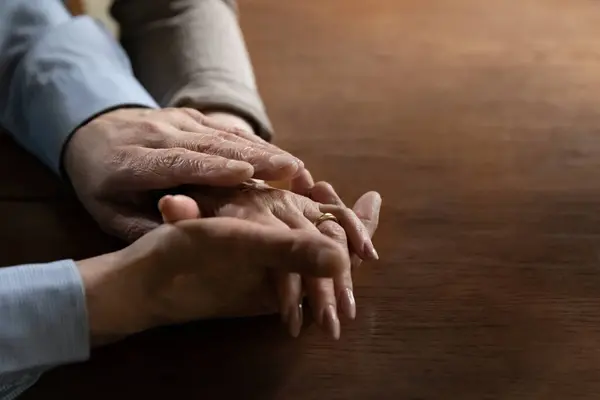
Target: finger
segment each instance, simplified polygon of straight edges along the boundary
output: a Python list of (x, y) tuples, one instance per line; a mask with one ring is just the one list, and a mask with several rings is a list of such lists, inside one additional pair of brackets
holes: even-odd
[(314, 181), (311, 174), (307, 169), (303, 169), (291, 182), (291, 186), (290, 188), (292, 192), (299, 194), (306, 197), (310, 197), (311, 190), (312, 190), (314, 185)]
[(310, 191), (310, 198), (315, 201), (320, 203), (340, 206), (345, 208), (345, 205), (331, 184), (321, 181), (313, 185)]
[[(310, 198), (315, 201), (320, 203), (327, 204), (336, 205), (342, 207), (346, 207), (344, 203), (339, 196), (333, 187), (329, 183), (321, 181), (321, 182), (316, 183), (310, 192)], [(351, 257), (352, 268), (358, 267), (362, 262), (361, 258), (353, 251)], [(368, 233), (368, 230), (365, 225), (365, 229)], [(370, 239), (372, 235), (371, 235), (366, 239)]]
[(189, 220), (178, 222), (173, 226), (182, 229), (182, 233), (190, 235), (190, 240), (196, 240), (203, 245), (198, 247), (198, 251), (209, 248), (216, 257), (215, 262), (221, 262), (222, 257), (227, 256), (232, 262), (236, 262), (242, 265), (251, 265), (257, 268), (266, 268), (276, 271), (292, 272), (315, 277), (330, 277), (335, 276), (349, 267), (349, 258), (346, 250), (333, 240), (319, 233), (296, 230), (289, 230), (267, 226), (234, 218), (221, 217), (215, 218)]
[(195, 200), (187, 196), (181, 195), (166, 195), (161, 198), (158, 204), (158, 207), (162, 215), (163, 223), (170, 223), (188, 219), (200, 218), (200, 210)]
[(262, 147), (271, 149), (273, 151), (279, 151), (284, 152), (280, 148), (268, 142), (255, 133), (242, 129), (236, 126), (231, 126), (221, 122), (214, 118), (209, 115), (202, 118), (198, 122), (202, 121), (201, 123), (206, 126), (222, 131), (230, 133), (250, 141)]
[[(350, 272), (350, 267), (341, 273), (335, 276), (333, 280), (328, 278), (322, 278), (304, 277), (303, 280), (314, 317), (320, 327), (335, 339), (338, 339), (340, 335), (340, 323), (337, 310), (336, 291), (336, 286), (340, 285), (346, 285), (345, 281)], [(314, 232), (320, 232), (317, 228), (301, 214), (286, 214), (284, 220), (292, 229), (301, 229)], [(347, 247), (345, 234), (339, 225), (336, 227), (329, 227), (325, 226), (321, 232), (339, 243), (345, 248)], [(350, 276), (350, 289), (352, 286)], [(338, 283), (338, 285), (334, 285), (334, 281)]]
[(318, 209), (310, 207), (305, 209), (305, 216), (311, 221), (315, 221), (324, 213), (330, 213), (335, 216), (345, 231), (351, 248), (360, 258), (378, 260), (378, 255), (374, 247), (369, 234), (362, 222), (354, 213), (351, 209), (337, 205), (319, 204)]
[[(346, 317), (352, 320), (356, 318), (356, 304), (353, 292), (353, 284), (351, 272), (351, 268), (344, 270), (344, 271), (333, 279), (334, 289), (335, 296), (342, 312)], [(332, 221), (326, 221), (318, 226), (319, 231), (323, 234), (333, 239), (341, 245), (347, 247), (347, 239), (344, 229), (338, 224)]]
[[(353, 210), (356, 215), (362, 222), (371, 238), (372, 238), (378, 226), (380, 212), (382, 201), (380, 194), (372, 191), (367, 193), (360, 197), (354, 205)], [(352, 267), (355, 268), (359, 266), (363, 261), (355, 255), (351, 256), (352, 263)]]
[[(302, 282), (299, 274), (276, 270), (275, 273), (275, 281), (279, 302), (279, 307), (283, 323), (287, 325), (288, 331), (292, 337), (298, 337), (302, 328), (303, 320), (303, 310), (302, 301), (303, 297), (302, 288)], [(268, 216), (264, 216), (259, 220), (252, 217), (252, 221), (260, 223), (263, 225), (278, 227), (284, 230), (290, 229), (287, 225), (270, 213)]]
[(280, 150), (276, 151), (259, 146), (250, 141), (238, 137), (232, 134), (219, 131), (213, 129), (212, 133), (202, 135), (202, 139), (196, 132), (186, 132), (182, 131), (173, 140), (168, 142), (171, 147), (179, 147), (202, 153), (217, 155), (229, 159), (243, 161), (252, 165), (254, 169), (254, 177), (259, 179), (270, 180), (281, 180), (290, 179), (297, 174), (301, 166), (301, 162), (296, 158)]
[(95, 211), (94, 216), (97, 221), (101, 221), (100, 226), (104, 232), (124, 240), (128, 242), (132, 242), (159, 226), (160, 222), (156, 214), (149, 212), (145, 213), (142, 206), (126, 206), (115, 203), (109, 203), (111, 204), (98, 206)]
[(251, 178), (254, 172), (252, 165), (242, 161), (232, 160), (219, 156), (199, 153), (181, 148), (153, 149), (132, 147), (124, 159), (120, 161), (111, 177), (110, 187), (125, 187), (129, 189), (138, 191), (142, 190), (165, 189), (181, 185), (188, 184), (219, 186), (235, 186)]
[[(256, 134), (240, 128), (240, 127), (220, 122), (216, 119), (201, 113), (197, 110), (188, 108), (181, 108), (180, 110), (188, 114), (191, 119), (195, 121), (196, 125), (195, 129), (191, 129), (192, 132), (206, 130), (207, 127), (215, 130), (214, 134), (232, 142), (236, 142), (255, 149), (260, 149), (272, 155), (281, 155), (287, 157), (289, 162), (293, 159), (298, 168), (294, 173), (295, 175), (304, 169), (304, 163), (296, 157), (276, 146), (268, 142)], [(278, 178), (273, 178), (260, 168), (255, 167), (257, 175), (255, 177), (259, 179), (291, 179), (294, 175), (284, 175), (282, 171), (270, 171), (270, 173), (275, 173)], [(181, 128), (184, 130), (190, 130), (186, 128)], [(282, 163), (280, 159), (277, 163)], [(268, 169), (272, 169), (269, 165)]]

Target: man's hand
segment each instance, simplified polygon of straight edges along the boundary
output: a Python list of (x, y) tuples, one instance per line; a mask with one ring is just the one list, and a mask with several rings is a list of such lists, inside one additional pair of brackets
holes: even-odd
[(280, 149), (251, 134), (232, 128), (227, 131), (220, 129), (221, 125), (193, 109), (179, 108), (158, 110), (140, 109), (120, 109), (101, 115), (77, 130), (65, 149), (63, 165), (79, 198), (90, 213), (104, 230), (127, 240), (134, 240), (159, 225), (160, 221), (151, 191), (170, 188), (186, 184), (199, 184), (217, 186), (236, 185), (252, 177), (268, 180), (290, 179), (304, 169), (301, 161)]
[(297, 273), (303, 276), (332, 277), (349, 267), (347, 251), (331, 239), (317, 232), (283, 229), (232, 218), (210, 218), (189, 220), (164, 225), (144, 236), (124, 250), (77, 263), (85, 286), (90, 327), (93, 343), (100, 344), (107, 340), (113, 340), (157, 326), (208, 318), (250, 316), (274, 312), (277, 308), (276, 293), (268, 278), (273, 273)]

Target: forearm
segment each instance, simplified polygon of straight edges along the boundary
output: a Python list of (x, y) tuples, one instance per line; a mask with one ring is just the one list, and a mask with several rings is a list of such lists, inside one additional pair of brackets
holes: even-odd
[(125, 54), (111, 35), (89, 17), (71, 17), (60, 0), (2, 0), (0, 10), (0, 124), (24, 147), (56, 172), (60, 171), (60, 161), (63, 148), (71, 133), (82, 124), (96, 115), (117, 107), (134, 105), (148, 107), (157, 107), (156, 103), (135, 78)]
[(89, 355), (89, 332), (85, 296), (82, 281), (75, 264), (70, 259), (53, 263), (0, 268), (0, 399), (13, 398), (33, 384), (42, 372), (57, 365), (85, 360)]
[(154, 97), (164, 106), (188, 106), (204, 111), (225, 111), (243, 117), (260, 136), (271, 138), (272, 129), (257, 89), (252, 68), (234, 8), (235, 1), (213, 0), (157, 0), (150, 3), (144, 0), (115, 0), (112, 13), (121, 25), (122, 43), (129, 54), (137, 76)]

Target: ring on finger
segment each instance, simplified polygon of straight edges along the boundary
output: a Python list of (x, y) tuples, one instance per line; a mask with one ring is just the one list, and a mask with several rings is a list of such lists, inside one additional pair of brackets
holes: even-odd
[(317, 227), (321, 224), (326, 221), (332, 221), (338, 224), (339, 224), (339, 222), (336, 216), (331, 213), (322, 213), (313, 224)]

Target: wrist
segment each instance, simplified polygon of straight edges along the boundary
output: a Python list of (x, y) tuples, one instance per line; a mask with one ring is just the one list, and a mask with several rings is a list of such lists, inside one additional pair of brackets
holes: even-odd
[(149, 319), (149, 313), (145, 311), (143, 296), (144, 290), (140, 290), (142, 280), (139, 276), (139, 271), (143, 268), (146, 261), (130, 256), (126, 249), (116, 252), (75, 262), (82, 278), (85, 292), (90, 339), (92, 346), (98, 346), (110, 343), (147, 329), (151, 326)]

